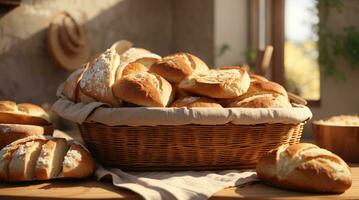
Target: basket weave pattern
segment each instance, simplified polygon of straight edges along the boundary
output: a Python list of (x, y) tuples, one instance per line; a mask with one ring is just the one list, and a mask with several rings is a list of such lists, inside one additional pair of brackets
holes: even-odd
[(142, 126), (138, 127), (124, 126), (108, 126), (97, 123), (85, 123), (79, 126), (82, 136), (87, 146), (96, 158), (104, 165), (132, 171), (143, 171), (166, 170), (170, 171), (179, 170), (209, 170), (253, 168), (262, 154), (283, 144), (299, 143), (304, 123), (296, 124), (278, 124), (238, 125), (194, 125), (172, 126)]

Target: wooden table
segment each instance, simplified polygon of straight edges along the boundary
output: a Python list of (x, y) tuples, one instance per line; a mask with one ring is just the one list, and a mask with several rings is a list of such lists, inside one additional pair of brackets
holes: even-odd
[[(47, 182), (38, 182), (15, 184), (0, 184), (0, 199), (5, 199), (7, 200), (16, 199), (20, 200), (25, 199), (54, 199), (58, 200), (71, 199), (99, 199), (112, 200), (116, 199), (123, 200), (127, 199), (136, 200), (141, 199), (141, 197), (130, 191), (118, 188), (113, 186), (107, 182), (99, 182), (90, 179), (78, 181), (62, 180)], [(343, 194), (337, 195), (322, 195), (307, 193), (301, 193), (278, 189), (259, 183), (254, 183), (241, 187), (228, 188), (218, 192), (209, 199), (214, 200), (257, 199), (340, 199), (359, 199), (359, 164), (352, 164), (353, 184), (351, 188)]]

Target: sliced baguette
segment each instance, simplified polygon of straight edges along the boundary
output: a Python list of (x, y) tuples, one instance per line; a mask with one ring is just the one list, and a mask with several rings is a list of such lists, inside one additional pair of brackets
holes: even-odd
[(12, 158), (9, 164), (9, 176), (8, 181), (28, 181), (32, 180), (35, 176), (35, 167), (37, 158), (39, 155), (41, 150), (41, 146), (46, 142), (44, 141), (30, 141), (23, 144), (20, 144), (17, 149), (12, 156)]
[(43, 145), (42, 146), (41, 152), (37, 160), (36, 164), (35, 175), (37, 180), (46, 180), (50, 179), (55, 178), (59, 175), (62, 169), (62, 163), (66, 154), (67, 148), (67, 143), (65, 139), (63, 138), (53, 138), (49, 140)]
[(65, 158), (64, 156), (63, 167), (62, 176), (65, 178), (82, 178), (87, 177), (93, 174), (95, 167), (94, 161), (89, 151), (84, 147), (80, 144), (76, 143), (73, 143), (70, 147), (66, 154)]

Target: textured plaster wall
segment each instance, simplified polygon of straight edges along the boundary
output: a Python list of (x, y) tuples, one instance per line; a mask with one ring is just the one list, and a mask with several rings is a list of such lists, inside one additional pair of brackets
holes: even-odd
[(213, 2), (205, 0), (190, 1), (174, 0), (66, 0), (23, 0), (21, 5), (0, 18), (0, 99), (8, 99), (20, 102), (31, 102), (39, 104), (47, 102), (51, 103), (56, 100), (55, 91), (59, 84), (68, 76), (69, 72), (57, 66), (48, 55), (46, 44), (46, 30), (53, 15), (61, 11), (67, 11), (86, 27), (92, 49), (92, 55), (107, 48), (114, 42), (120, 39), (127, 39), (131, 41), (137, 46), (149, 49), (156, 53), (163, 55), (179, 51), (189, 51), (199, 55), (203, 59), (211, 64), (213, 63)]

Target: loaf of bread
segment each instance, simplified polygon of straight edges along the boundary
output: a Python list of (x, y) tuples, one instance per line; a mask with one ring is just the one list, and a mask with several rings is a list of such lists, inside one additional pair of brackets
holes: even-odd
[(45, 110), (38, 106), (33, 104), (27, 103), (16, 104), (15, 102), (9, 101), (0, 101), (0, 123), (11, 124), (22, 124), (37, 125), (41, 126), (50, 125), (49, 118), (48, 114), (45, 111)]
[(223, 108), (221, 105), (214, 100), (209, 98), (204, 97), (200, 97), (188, 96), (186, 97), (184, 97), (177, 100), (170, 105), (170, 107), (185, 107), (189, 108), (198, 107), (212, 107)]
[(87, 69), (84, 73), (80, 81), (80, 89), (85, 95), (90, 97), (98, 101), (106, 103), (110, 105), (117, 106), (121, 104), (121, 102), (118, 102), (114, 97), (112, 91), (112, 85), (114, 84), (116, 77), (116, 72), (118, 67), (120, 63), (120, 57), (114, 49), (108, 49), (91, 63)]
[(247, 92), (241, 96), (231, 100), (227, 107), (234, 107), (257, 108), (269, 108), (273, 107), (278, 108), (289, 108), (291, 107), (286, 90), (280, 85), (274, 82), (266, 81), (251, 81), (250, 86)]
[(242, 69), (225, 69), (221, 70), (210, 70), (198, 72), (183, 80), (179, 83), (178, 87), (184, 90), (198, 95), (202, 95), (207, 97), (218, 98), (234, 98), (239, 96), (245, 93), (248, 89), (250, 84), (250, 80), (248, 75), (246, 71)]
[(178, 83), (182, 80), (196, 72), (204, 71), (209, 70), (207, 66), (202, 60), (195, 56), (191, 54), (187, 53), (178, 53), (164, 57), (160, 60), (152, 65), (149, 71), (157, 74), (163, 77), (167, 80), (172, 83)]
[(52, 125), (46, 126), (27, 125), (21, 124), (0, 124), (0, 149), (1, 149), (7, 145), (19, 139), (24, 138), (30, 136), (51, 135), (52, 135), (54, 129)]
[(0, 181), (7, 181), (11, 182), (20, 181), (43, 180), (47, 180), (55, 178), (83, 178), (92, 174), (94, 170), (94, 161), (89, 152), (82, 146), (78, 144), (69, 143), (64, 138), (58, 138), (39, 136), (31, 136), (13, 142), (5, 147), (0, 152)]
[(289, 146), (282, 146), (269, 152), (262, 157), (256, 167), (257, 177), (269, 184), (280, 187), (301, 191), (332, 193), (341, 193), (350, 188), (352, 182), (350, 169), (347, 165), (341, 158), (334, 154), (313, 144), (302, 143)]
[(120, 79), (114, 84), (113, 88), (113, 92), (116, 97), (121, 100), (138, 105), (142, 106), (153, 107), (165, 107), (172, 102), (174, 94), (171, 84), (159, 75), (153, 74), (146, 72), (139, 72), (141, 73), (130, 74)]

